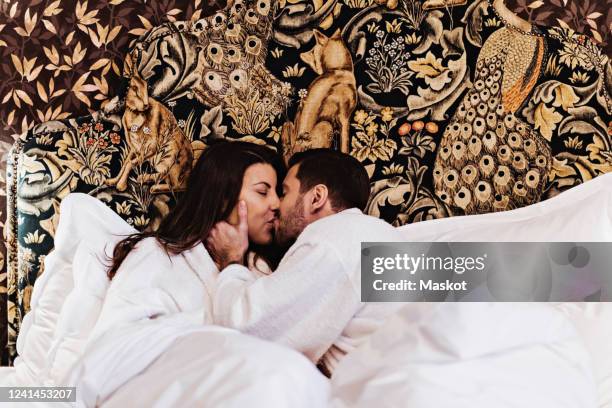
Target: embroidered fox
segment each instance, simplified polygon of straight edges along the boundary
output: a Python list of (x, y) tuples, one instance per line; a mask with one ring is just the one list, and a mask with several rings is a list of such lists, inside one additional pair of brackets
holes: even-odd
[(351, 56), (341, 37), (340, 30), (336, 31), (330, 38), (315, 29), (313, 32), (316, 43), (312, 50), (301, 54), (300, 58), (314, 70), (319, 75), (311, 84), (308, 89), (308, 94), (300, 104), (294, 122), (289, 121), (283, 126), (282, 135), (285, 160), (294, 153), (314, 148), (329, 148), (334, 147), (334, 141), (337, 137), (339, 148), (342, 152), (349, 153), (349, 121), (357, 102), (356, 85)]

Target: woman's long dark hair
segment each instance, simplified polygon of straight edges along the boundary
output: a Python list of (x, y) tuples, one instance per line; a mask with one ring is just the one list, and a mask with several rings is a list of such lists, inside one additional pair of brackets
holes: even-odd
[[(269, 148), (251, 143), (221, 141), (210, 145), (202, 154), (191, 172), (186, 189), (176, 204), (162, 220), (158, 229), (153, 232), (141, 232), (129, 235), (114, 247), (112, 262), (109, 268), (108, 275), (111, 280), (131, 250), (144, 238), (155, 237), (169, 255), (175, 255), (194, 247), (203, 241), (217, 222), (227, 219), (237, 203), (242, 186), (244, 173), (252, 164), (265, 163), (274, 166), (280, 184), (284, 176), (285, 168), (279, 155)], [(268, 261), (270, 257), (263, 254), (264, 259)]]

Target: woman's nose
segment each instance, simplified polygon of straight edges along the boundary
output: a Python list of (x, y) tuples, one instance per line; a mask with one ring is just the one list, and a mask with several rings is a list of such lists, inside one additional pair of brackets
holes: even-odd
[(278, 210), (280, 205), (280, 200), (278, 196), (274, 190), (273, 189), (271, 195), (270, 200), (270, 209), (274, 211)]

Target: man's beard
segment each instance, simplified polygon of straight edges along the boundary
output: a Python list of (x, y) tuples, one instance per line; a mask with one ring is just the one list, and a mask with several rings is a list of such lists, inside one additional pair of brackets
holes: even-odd
[(288, 247), (293, 244), (297, 238), (306, 226), (306, 220), (304, 214), (304, 207), (303, 196), (300, 195), (296, 201), (298, 205), (292, 209), (290, 213), (284, 216), (281, 214), (279, 218), (278, 225), (275, 232), (275, 239), (277, 244), (282, 247)]

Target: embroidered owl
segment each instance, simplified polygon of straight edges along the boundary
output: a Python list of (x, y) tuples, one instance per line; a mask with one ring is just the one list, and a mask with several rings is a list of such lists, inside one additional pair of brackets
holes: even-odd
[(271, 123), (275, 117), (285, 110), (292, 90), (290, 86), (277, 79), (265, 66), (268, 49), (268, 43), (272, 34), (272, 26), (276, 3), (269, 0), (261, 0), (251, 1), (237, 0), (221, 11), (193, 23), (192, 30), (198, 36), (202, 71), (202, 80), (194, 89), (195, 97), (205, 105), (212, 107), (221, 105), (236, 122), (235, 128), (239, 133), (252, 134), (265, 129), (265, 123)]

